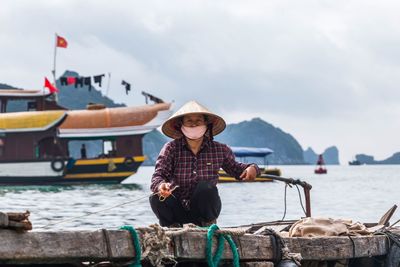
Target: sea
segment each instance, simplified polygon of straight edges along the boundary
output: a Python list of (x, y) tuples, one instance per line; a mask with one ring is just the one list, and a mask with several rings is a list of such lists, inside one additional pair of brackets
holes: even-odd
[[(123, 183), (114, 185), (35, 186), (8, 186), (0, 187), (0, 212), (23, 212), (27, 210), (31, 213), (29, 218), (33, 225), (33, 231), (76, 230), (117, 229), (124, 225), (131, 225), (135, 227), (151, 225), (158, 222), (149, 205), (148, 198), (151, 193), (149, 186), (154, 167), (148, 166), (142, 166), (137, 173), (126, 179)], [(371, 223), (378, 222), (385, 212), (394, 205), (400, 205), (400, 165), (327, 166), (328, 173), (320, 175), (314, 174), (314, 166), (269, 166), (281, 168), (282, 177), (298, 179), (312, 185), (311, 194), (311, 211), (313, 217), (323, 217), (337, 219), (350, 219), (355, 222)], [(284, 182), (276, 181), (261, 183), (233, 183), (219, 184), (218, 188), (222, 201), (222, 210), (217, 222), (220, 227), (235, 226), (279, 220), (297, 220), (304, 217), (305, 200), (302, 187), (288, 186)], [(391, 219), (392, 223), (400, 219), (400, 211), (396, 211)]]

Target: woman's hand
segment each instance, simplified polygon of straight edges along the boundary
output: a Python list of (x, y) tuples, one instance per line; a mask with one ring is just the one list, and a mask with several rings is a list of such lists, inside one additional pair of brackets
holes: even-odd
[(166, 182), (162, 182), (159, 186), (158, 188), (158, 192), (159, 196), (165, 199), (171, 195), (171, 183)]
[(252, 181), (256, 178), (257, 174), (257, 170), (255, 166), (254, 165), (250, 165), (250, 166), (246, 168), (240, 176), (241, 179), (245, 181)]

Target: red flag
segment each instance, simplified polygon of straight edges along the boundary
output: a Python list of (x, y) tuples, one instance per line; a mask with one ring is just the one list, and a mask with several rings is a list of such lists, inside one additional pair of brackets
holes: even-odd
[(65, 38), (62, 37), (57, 35), (57, 39), (56, 44), (57, 47), (66, 48), (67, 48), (68, 44)]
[(51, 93), (55, 93), (60, 91), (59, 90), (49, 82), (49, 81), (45, 76), (45, 82), (44, 87), (48, 88)]

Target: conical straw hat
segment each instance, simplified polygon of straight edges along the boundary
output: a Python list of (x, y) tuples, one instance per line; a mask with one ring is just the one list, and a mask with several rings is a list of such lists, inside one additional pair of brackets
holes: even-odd
[(169, 137), (176, 139), (182, 137), (182, 134), (180, 130), (180, 121), (183, 116), (188, 115), (197, 114), (201, 114), (206, 115), (208, 119), (208, 123), (212, 123), (213, 125), (212, 132), (214, 136), (220, 133), (225, 129), (226, 125), (225, 121), (219, 116), (213, 113), (203, 106), (195, 101), (190, 101), (183, 106), (168, 119), (162, 126), (162, 132)]

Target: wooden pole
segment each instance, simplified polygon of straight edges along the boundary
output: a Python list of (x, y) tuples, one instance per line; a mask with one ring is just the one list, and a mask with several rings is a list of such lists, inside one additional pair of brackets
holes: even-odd
[(267, 174), (262, 174), (261, 177), (265, 178), (269, 178), (275, 180), (280, 181), (291, 184), (295, 185), (299, 185), (303, 187), (305, 196), (306, 206), (306, 215), (307, 217), (311, 217), (311, 206), (310, 191), (312, 188), (312, 186), (306, 182), (302, 181), (298, 179), (288, 178), (278, 176)]
[(56, 84), (56, 59), (57, 43), (57, 33), (55, 33), (55, 42), (54, 51), (53, 64), (53, 68), (52, 72), (53, 76), (53, 83)]
[(111, 76), (111, 72), (108, 72), (108, 80), (106, 92), (106, 96), (108, 96), (108, 94), (110, 86)]

